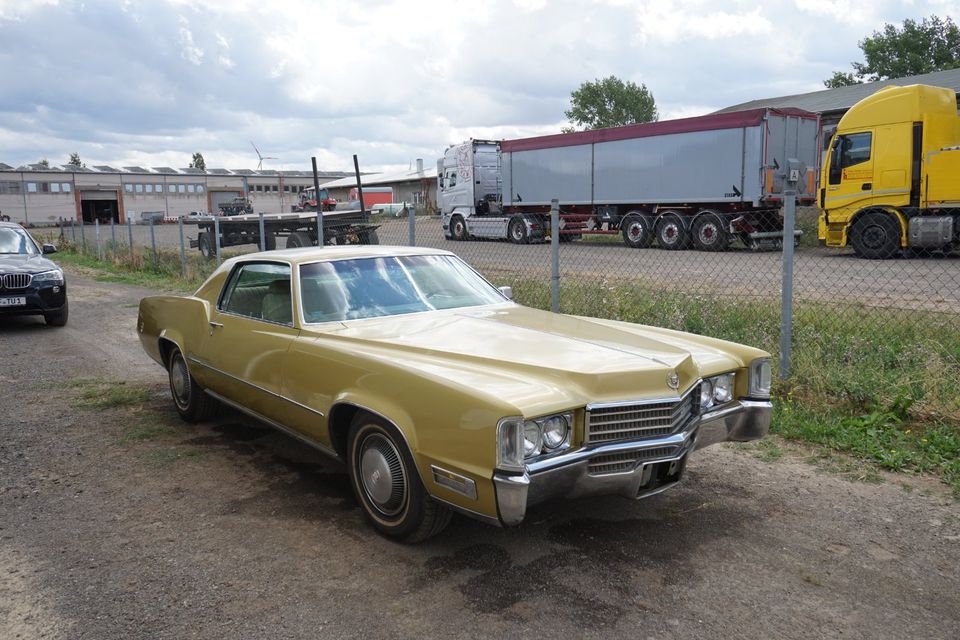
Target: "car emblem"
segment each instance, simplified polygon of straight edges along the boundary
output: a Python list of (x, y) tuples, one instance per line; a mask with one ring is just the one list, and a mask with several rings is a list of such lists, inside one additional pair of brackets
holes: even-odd
[(676, 372), (672, 372), (667, 375), (667, 385), (672, 389), (676, 390), (679, 386), (679, 376)]

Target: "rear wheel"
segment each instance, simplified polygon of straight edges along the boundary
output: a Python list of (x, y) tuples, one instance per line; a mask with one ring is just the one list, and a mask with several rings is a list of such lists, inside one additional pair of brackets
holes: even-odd
[(721, 215), (713, 211), (703, 213), (694, 221), (692, 232), (692, 240), (695, 247), (700, 250), (707, 251), (725, 251), (729, 246), (731, 241), (730, 236), (726, 229)]
[(305, 232), (291, 232), (287, 238), (286, 245), (287, 248), (295, 248), (312, 246), (313, 242), (309, 234)]
[(899, 221), (892, 214), (878, 211), (864, 213), (854, 224), (850, 232), (850, 241), (858, 256), (870, 259), (887, 259), (895, 256), (900, 248), (901, 232)]
[(207, 259), (213, 259), (216, 254), (213, 242), (213, 235), (209, 232), (202, 232), (198, 234), (198, 248), (202, 256)]
[(379, 240), (377, 231), (378, 230), (374, 229), (369, 231), (363, 232), (360, 233), (360, 244), (369, 245), (379, 245)]
[(627, 246), (634, 248), (647, 248), (652, 244), (653, 238), (653, 229), (649, 217), (636, 213), (628, 213), (624, 218), (620, 225), (624, 242)]
[(463, 241), (468, 239), (468, 234), (466, 224), (464, 218), (458, 215), (451, 218), (450, 229), (452, 239), (456, 241)]
[(267, 233), (264, 237), (264, 250), (268, 251), (275, 250), (277, 245), (277, 237), (272, 233)]
[(669, 212), (662, 215), (658, 221), (656, 227), (656, 233), (658, 244), (661, 248), (669, 250), (677, 250), (686, 248), (689, 242), (689, 233), (682, 220), (679, 214), (673, 212)]
[(525, 244), (527, 241), (527, 227), (525, 221), (520, 217), (515, 217), (510, 222), (508, 228), (508, 236), (510, 241), (516, 244)]
[(353, 420), (349, 433), (347, 463), (352, 488), (366, 516), (377, 530), (390, 537), (407, 542), (419, 542), (439, 533), (448, 525), (452, 514), (450, 510), (429, 497), (421, 482), (411, 455), (397, 429), (383, 419), (361, 411)]
[(187, 422), (194, 423), (208, 420), (216, 414), (219, 404), (215, 399), (206, 394), (191, 376), (185, 360), (179, 348), (174, 348), (169, 358), (168, 365), (169, 382), (172, 396), (177, 410), (182, 419)]

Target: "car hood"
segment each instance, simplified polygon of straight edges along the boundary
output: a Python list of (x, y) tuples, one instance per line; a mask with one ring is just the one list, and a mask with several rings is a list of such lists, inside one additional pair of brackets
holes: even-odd
[(40, 255), (0, 254), (0, 272), (7, 273), (17, 273), (17, 272), (34, 274), (59, 268), (54, 262)]
[[(479, 395), (517, 407), (525, 416), (595, 402), (674, 396), (692, 386), (700, 377), (745, 366), (744, 359), (729, 350), (739, 345), (693, 335), (626, 323), (555, 314), (511, 304), (351, 321), (324, 327), (316, 339), (367, 357), (390, 361), (395, 366), (454, 383)], [(675, 373), (679, 378), (678, 388), (671, 388), (669, 381)], [(744, 351), (764, 355), (761, 351), (740, 347)]]

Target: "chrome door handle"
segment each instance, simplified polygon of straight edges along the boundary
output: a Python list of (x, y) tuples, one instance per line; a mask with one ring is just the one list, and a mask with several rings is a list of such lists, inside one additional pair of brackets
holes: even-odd
[(213, 321), (210, 321), (209, 324), (212, 328), (217, 328), (225, 326), (221, 323)]

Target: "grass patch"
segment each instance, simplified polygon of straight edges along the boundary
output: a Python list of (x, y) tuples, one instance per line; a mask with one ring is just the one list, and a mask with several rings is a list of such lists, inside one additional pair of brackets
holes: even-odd
[(203, 455), (202, 451), (191, 449), (185, 449), (163, 448), (145, 452), (139, 456), (146, 464), (156, 467), (167, 468), (183, 460), (195, 459)]
[(175, 430), (169, 427), (155, 426), (139, 426), (126, 430), (121, 438), (121, 442), (134, 442), (145, 441), (169, 435), (176, 434)]
[(112, 381), (96, 379), (81, 379), (68, 382), (67, 386), (78, 391), (76, 397), (78, 406), (85, 409), (107, 409), (143, 405), (150, 397), (151, 391), (148, 387), (137, 385), (130, 385), (123, 381)]

